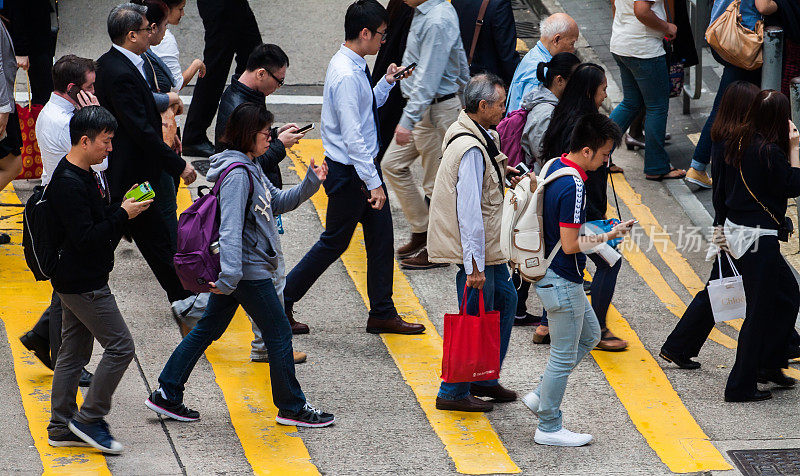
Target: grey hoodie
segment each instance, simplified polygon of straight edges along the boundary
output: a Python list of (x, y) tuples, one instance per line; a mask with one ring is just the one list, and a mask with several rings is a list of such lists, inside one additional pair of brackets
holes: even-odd
[(522, 147), (526, 157), (526, 164), (533, 169), (533, 165), (538, 163), (541, 168), (540, 157), (543, 138), (550, 122), (552, 113), (558, 102), (558, 98), (548, 89), (541, 85), (537, 90), (532, 91), (525, 96), (521, 103), (521, 107), (529, 111), (522, 135), (521, 141)]
[[(225, 294), (230, 294), (235, 290), (240, 280), (273, 279), (276, 289), (281, 289), (285, 274), (284, 260), (274, 214), (281, 214), (295, 209), (318, 190), (321, 182), (313, 171), (309, 169), (304, 180), (299, 184), (287, 190), (279, 190), (269, 182), (261, 167), (244, 154), (233, 150), (226, 150), (211, 157), (211, 166), (207, 175), (208, 181), (215, 182), (226, 168), (233, 163), (245, 163), (246, 172), (241, 166), (234, 169), (225, 177), (220, 189), (220, 254), (221, 272), (216, 283), (217, 288)], [(249, 210), (246, 210), (249, 188), (248, 171), (253, 178), (253, 191)]]

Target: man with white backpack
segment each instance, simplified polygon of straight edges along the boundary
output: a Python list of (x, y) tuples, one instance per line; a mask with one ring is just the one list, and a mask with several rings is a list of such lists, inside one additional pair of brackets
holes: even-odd
[[(539, 386), (523, 398), (524, 403), (540, 418), (534, 439), (537, 444), (560, 446), (582, 446), (592, 441), (592, 435), (572, 432), (562, 427), (562, 415), (560, 407), (571, 371), (600, 340), (600, 329), (597, 318), (583, 290), (583, 277), (586, 260), (585, 252), (628, 233), (635, 221), (631, 220), (616, 225), (610, 232), (581, 236), (581, 229), (586, 220), (586, 200), (584, 183), (587, 171), (595, 170), (608, 161), (613, 148), (620, 143), (622, 132), (608, 117), (598, 113), (583, 115), (575, 125), (570, 142), (570, 152), (547, 163), (539, 180), (544, 188), (540, 207), (541, 230), (537, 229), (535, 236), (528, 237), (532, 246), (535, 237), (543, 237), (544, 251), (546, 271), (542, 278), (538, 268), (532, 275), (536, 280), (535, 289), (549, 317), (551, 342), (550, 355)], [(524, 241), (526, 233), (514, 234), (515, 243)], [(562, 175), (554, 180), (546, 180), (552, 173)], [(521, 275), (526, 276), (526, 269), (520, 268)], [(531, 246), (523, 246), (524, 249), (536, 249)], [(569, 173), (562, 172), (571, 169)]]

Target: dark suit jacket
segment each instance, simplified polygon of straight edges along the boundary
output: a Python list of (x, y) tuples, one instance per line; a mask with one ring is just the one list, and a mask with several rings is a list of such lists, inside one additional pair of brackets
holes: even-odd
[(108, 174), (112, 199), (120, 199), (133, 184), (149, 181), (153, 186), (159, 182), (162, 170), (177, 179), (185, 168), (185, 161), (163, 142), (161, 119), (148, 84), (137, 68), (120, 52), (112, 48), (97, 60), (96, 95), (101, 105), (110, 111), (118, 121), (118, 127), (113, 140), (113, 149), (109, 156), (109, 167)]
[[(483, 24), (470, 68), (470, 74), (486, 71), (499, 75), (508, 87), (512, 79), (520, 58), (516, 50), (516, 27), (510, 0), (490, 0), (485, 13)], [(469, 56), (469, 52), (472, 42), (477, 19), (482, 0), (452, 0), (452, 4), (458, 14), (462, 39), (466, 55)]]
[(55, 55), (56, 41), (56, 32), (50, 27), (58, 25), (51, 25), (51, 14), (53, 10), (50, 0), (5, 0), (3, 13), (9, 20), (8, 29), (14, 43), (15, 52), (17, 56), (28, 56), (32, 54), (45, 53), (51, 56)]

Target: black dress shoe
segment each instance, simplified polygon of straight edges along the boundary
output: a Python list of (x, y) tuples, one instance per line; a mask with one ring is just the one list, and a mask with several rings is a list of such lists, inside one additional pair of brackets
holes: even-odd
[(800, 346), (794, 345), (788, 345), (786, 351), (787, 357), (786, 355), (787, 360), (795, 359), (796, 358), (800, 358)]
[(25, 348), (33, 352), (36, 357), (49, 369), (53, 370), (53, 365), (50, 356), (50, 349), (48, 340), (47, 340), (36, 334), (32, 331), (29, 331), (19, 338)]
[(502, 403), (515, 401), (517, 398), (517, 393), (511, 390), (505, 388), (499, 384), (492, 386), (486, 386), (471, 384), (470, 387), (470, 394), (476, 397), (486, 397), (490, 398), (495, 402)]
[(514, 320), (514, 326), (538, 326), (541, 321), (541, 316), (538, 316), (525, 312), (524, 317), (516, 316)]
[(204, 141), (198, 144), (183, 144), (182, 151), (182, 155), (186, 156), (197, 157), (209, 157), (214, 154), (214, 147), (208, 139), (205, 139)]
[(493, 410), (493, 404), (470, 395), (462, 400), (446, 400), (437, 396), (435, 403), (435, 407), (439, 410), (473, 412), (487, 412)]
[(0, 245), (10, 243), (11, 239), (10, 235), (9, 235), (5, 233), (0, 233)]
[(93, 376), (93, 374), (85, 369), (82, 369), (82, 370), (79, 382), (79, 386), (82, 387), (89, 387), (91, 384)]
[(761, 369), (758, 373), (758, 382), (763, 384), (771, 382), (777, 384), (778, 386), (787, 388), (795, 386), (797, 381), (794, 378), (786, 376), (780, 369)]
[(672, 353), (667, 351), (663, 346), (660, 351), (660, 357), (669, 362), (676, 364), (679, 368), (686, 369), (697, 369), (701, 367), (700, 363), (692, 360), (689, 358), (685, 358)]
[(756, 390), (753, 394), (746, 396), (730, 396), (726, 394), (725, 399), (726, 402), (741, 402), (760, 401), (767, 400), (772, 398), (772, 393), (769, 391)]

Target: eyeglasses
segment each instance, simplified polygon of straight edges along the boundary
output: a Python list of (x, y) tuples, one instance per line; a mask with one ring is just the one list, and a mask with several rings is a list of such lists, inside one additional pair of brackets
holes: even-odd
[(381, 36), (381, 40), (382, 42), (385, 41), (388, 35), (388, 31), (386, 30), (383, 31), (383, 32), (376, 30), (373, 32), (376, 34), (380, 34)]
[(154, 33), (158, 28), (158, 24), (153, 23), (148, 26), (148, 27), (138, 29), (130, 30), (134, 32), (147, 31), (150, 33)]
[(279, 87), (283, 86), (285, 81), (285, 77), (284, 79), (280, 79), (278, 78), (271, 72), (267, 69), (264, 70), (278, 83)]

